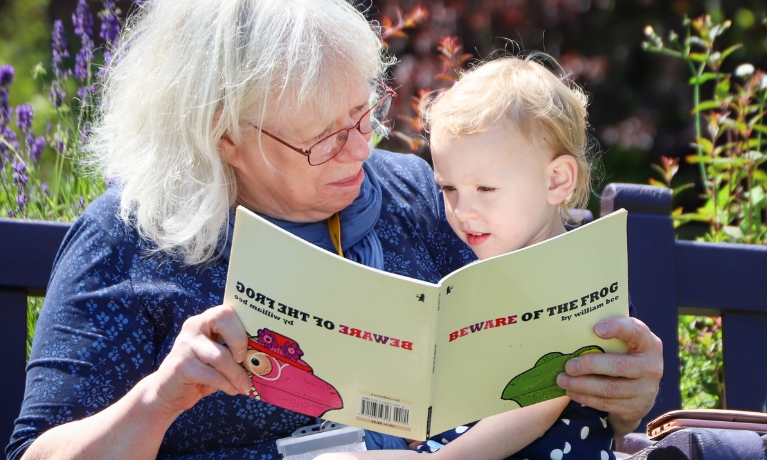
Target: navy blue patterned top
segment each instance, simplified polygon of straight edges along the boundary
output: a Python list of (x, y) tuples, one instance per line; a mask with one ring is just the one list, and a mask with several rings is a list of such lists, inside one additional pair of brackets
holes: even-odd
[[(91, 205), (67, 234), (55, 262), (45, 302), (38, 323), (27, 372), (26, 390), (22, 408), (7, 453), (9, 459), (17, 460), (33, 440), (50, 427), (93, 415), (122, 397), (139, 380), (156, 370), (169, 352), (186, 319), (222, 302), (228, 264), (228, 247), (211, 264), (191, 267), (166, 254), (147, 255), (152, 245), (118, 219), (119, 190), (111, 188)], [(475, 259), (473, 253), (453, 234), (444, 217), (442, 198), (427, 164), (414, 156), (374, 151), (366, 162), (381, 184), (383, 199), (381, 214), (375, 228), (384, 250), (384, 267), (387, 271), (432, 282)], [(274, 441), (316, 420), (245, 396), (231, 396), (216, 391), (179, 416), (165, 434), (158, 458), (195, 459), (278, 459)], [(590, 409), (572, 405), (570, 419), (584, 418), (599, 423), (599, 416)], [(560, 440), (545, 436), (538, 441), (562, 444)], [(600, 438), (609, 447), (609, 435)]]

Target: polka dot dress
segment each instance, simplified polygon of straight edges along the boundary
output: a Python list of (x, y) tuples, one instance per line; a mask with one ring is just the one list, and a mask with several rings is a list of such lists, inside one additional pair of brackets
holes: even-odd
[[(607, 422), (607, 413), (590, 408), (574, 402), (570, 402), (556, 422), (537, 440), (506, 460), (579, 460), (583, 459), (600, 460), (615, 460), (615, 456), (610, 448), (612, 441), (613, 433)], [(420, 445), (415, 450), (420, 453), (431, 453), (435, 452), (456, 439), (477, 423), (475, 422), (436, 435)]]

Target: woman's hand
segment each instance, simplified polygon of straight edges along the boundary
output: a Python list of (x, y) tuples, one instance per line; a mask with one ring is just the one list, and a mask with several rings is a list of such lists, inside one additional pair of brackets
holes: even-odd
[(192, 407), (202, 398), (219, 390), (231, 395), (241, 394), (246, 395), (250, 391), (251, 383), (244, 369), (238, 364), (244, 359), (247, 349), (247, 335), (239, 319), (230, 307), (222, 305), (210, 309), (185, 321), (173, 347), (156, 372), (150, 376), (156, 386), (158, 402), (170, 413), (180, 413)]
[(629, 348), (628, 354), (607, 353), (603, 354), (586, 354), (571, 360), (566, 364), (566, 372), (559, 375), (557, 381), (558, 385), (567, 391), (567, 396), (580, 403), (601, 410), (609, 412), (609, 421), (616, 437), (624, 435), (636, 429), (643, 417), (650, 411), (654, 404), (663, 370), (662, 342), (642, 321), (631, 317), (617, 317), (599, 322), (595, 327), (596, 334), (603, 339), (617, 338), (625, 342)]
[[(137, 459), (155, 459), (165, 433), (178, 415), (192, 407), (203, 397), (220, 390), (232, 395), (245, 394), (250, 390), (251, 384), (245, 371), (238, 363), (244, 358), (247, 347), (247, 334), (233, 310), (226, 306), (217, 306), (188, 319), (184, 324), (169, 354), (161, 364), (158, 370), (141, 380), (122, 398), (93, 416), (54, 427), (37, 438), (24, 454), (23, 459), (80, 459), (84, 458)], [(219, 344), (219, 340), (227, 343), (228, 347)]]

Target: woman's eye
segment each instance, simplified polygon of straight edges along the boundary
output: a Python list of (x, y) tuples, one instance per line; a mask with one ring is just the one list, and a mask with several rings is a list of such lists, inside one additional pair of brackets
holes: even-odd
[(495, 190), (496, 190), (496, 188), (491, 186), (478, 186), (477, 189), (478, 191), (483, 192), (491, 192)]

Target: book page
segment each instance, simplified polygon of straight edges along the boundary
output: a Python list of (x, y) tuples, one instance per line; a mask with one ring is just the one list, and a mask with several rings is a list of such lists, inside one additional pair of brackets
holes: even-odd
[(245, 366), (261, 400), (295, 411), (341, 423), (408, 438), (424, 438), (430, 398), (438, 290), (436, 285), (376, 270), (347, 260), (297, 238), (241, 207), (237, 211), (224, 303), (234, 308), (251, 338)]
[(555, 378), (569, 358), (587, 352), (627, 352), (625, 344), (617, 340), (606, 341), (597, 337), (593, 330), (594, 325), (603, 318), (628, 315), (627, 255), (626, 242), (626, 212), (621, 210), (578, 229), (524, 249), (467, 266), (442, 280), (431, 430), (433, 434), (498, 413), (565, 394), (555, 383)]

